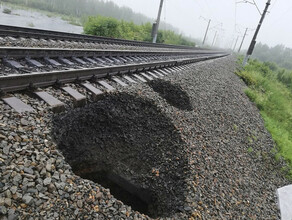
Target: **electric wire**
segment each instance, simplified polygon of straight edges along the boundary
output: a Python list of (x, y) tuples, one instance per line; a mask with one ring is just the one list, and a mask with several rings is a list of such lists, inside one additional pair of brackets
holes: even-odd
[(254, 1), (256, 0), (253, 0), (254, 4), (256, 7), (260, 15), (262, 15), (260, 10), (256, 2)]
[(292, 6), (290, 7), (279, 16), (273, 20), (272, 20), (270, 25), (269, 26), (273, 25), (277, 23), (281, 20), (282, 20), (282, 19), (287, 13), (291, 11), (292, 7)]
[(271, 7), (270, 11), (273, 9), (277, 2), (277, 0), (275, 0), (272, 6)]
[(260, 10), (255, 1), (253, 0), (252, 1), (254, 2), (251, 2), (247, 0), (242, 0), (244, 1), (240, 1), (236, 2), (236, 4), (241, 3), (247, 3), (251, 4), (255, 6), (260, 15), (262, 15)]
[(205, 4), (207, 7), (208, 11), (209, 11), (211, 16), (214, 17), (212, 12), (210, 8), (207, 0), (204, 0)]
[(205, 11), (205, 9), (200, 5), (199, 0), (195, 0), (194, 2), (200, 7), (202, 11)]
[(233, 32), (237, 32), (237, 7), (236, 0), (234, 0), (234, 17), (235, 23), (234, 24), (234, 28)]

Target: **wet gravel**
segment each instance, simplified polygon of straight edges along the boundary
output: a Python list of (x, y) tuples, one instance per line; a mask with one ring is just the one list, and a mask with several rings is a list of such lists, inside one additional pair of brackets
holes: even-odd
[[(29, 94), (15, 94), (22, 100), (33, 106), (37, 110), (33, 113), (17, 114), (0, 100), (0, 219), (150, 219), (147, 215), (138, 212), (113, 196), (109, 190), (100, 185), (102, 177), (98, 171), (105, 171), (117, 174), (139, 189), (143, 189), (151, 195), (149, 209), (145, 213), (153, 217), (176, 219), (280, 219), (276, 203), (275, 190), (289, 183), (279, 169), (284, 165), (281, 161), (276, 162), (271, 152), (274, 144), (269, 133), (265, 130), (263, 121), (257, 109), (243, 92), (245, 85), (234, 73), (236, 67), (234, 58), (228, 57), (193, 65), (185, 70), (151, 82), (134, 84), (126, 88), (119, 87), (117, 91), (109, 93), (97, 102), (90, 100), (86, 107), (74, 109), (68, 107), (65, 113), (53, 114), (44, 103)], [(69, 104), (68, 97), (56, 89), (51, 92)], [(75, 174), (91, 179), (95, 179), (97, 183), (82, 178)]]

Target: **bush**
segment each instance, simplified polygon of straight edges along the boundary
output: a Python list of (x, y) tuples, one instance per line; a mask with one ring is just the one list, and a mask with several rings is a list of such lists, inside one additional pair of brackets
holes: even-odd
[[(116, 19), (110, 17), (106, 17), (100, 16), (94, 17), (90, 16), (84, 23), (84, 33), (87, 34), (108, 37), (120, 38), (130, 40), (144, 41), (151, 42), (152, 40), (151, 36), (152, 28), (151, 23), (147, 23), (140, 25), (135, 24), (132, 22), (127, 22), (122, 20), (120, 21)], [(195, 43), (191, 42), (181, 35), (177, 34), (172, 31), (159, 31), (157, 38), (157, 43), (165, 43), (169, 44), (182, 45), (195, 46)]]
[(290, 88), (292, 92), (292, 72), (288, 72), (287, 70), (281, 69), (283, 70), (279, 70), (277, 73), (277, 79), (284, 84), (289, 88)]
[(11, 14), (12, 13), (11, 9), (5, 8), (3, 9), (3, 13), (7, 14)]
[(270, 70), (274, 71), (278, 70), (278, 66), (274, 63), (270, 62), (264, 62), (264, 65), (268, 67), (269, 67)]
[(257, 60), (250, 60), (249, 63), (250, 64), (245, 67), (245, 70), (250, 71), (256, 71), (260, 73), (265, 76), (271, 75), (271, 71), (272, 72), (269, 66), (270, 65), (266, 65), (262, 63)]
[(94, 17), (90, 16), (84, 26), (84, 32), (87, 34), (101, 36), (116, 38), (119, 38), (121, 34), (120, 33), (119, 23), (116, 19), (108, 17), (100, 17), (102, 16)]
[(255, 86), (257, 85), (257, 81), (255, 77), (254, 77), (252, 73), (253, 73), (255, 72), (244, 71), (239, 73), (240, 76), (243, 80), (248, 86)]

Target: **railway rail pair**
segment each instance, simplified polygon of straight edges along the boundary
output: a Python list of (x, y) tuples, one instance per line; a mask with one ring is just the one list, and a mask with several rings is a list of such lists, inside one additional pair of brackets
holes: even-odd
[[(34, 41), (43, 40), (71, 42), (80, 42), (118, 46), (124, 45), (134, 47), (134, 50), (108, 49), (92, 49), (46, 48), (16, 47), (0, 47), (0, 66), (1, 70), (0, 75), (0, 90), (4, 101), (17, 110), (22, 111), (21, 109), (28, 110), (29, 108), (16, 100), (20, 109), (11, 101), (11, 97), (6, 97), (8, 92), (13, 92), (28, 89), (32, 89), (75, 82), (83, 82), (87, 80), (96, 81), (105, 78), (107, 79), (112, 78), (121, 85), (127, 85), (121, 80), (125, 80), (129, 83), (135, 74), (136, 80), (139, 73), (140, 80), (152, 74), (152, 76), (164, 76), (169, 68), (179, 68), (184, 65), (196, 62), (223, 57), (229, 55), (224, 52), (192, 47), (157, 44), (92, 36), (25, 28), (0, 25), (0, 41), (7, 38), (13, 41), (20, 39), (26, 39)], [(96, 94), (100, 93), (87, 84), (82, 85)], [(74, 96), (81, 96), (70, 88), (67, 92)], [(155, 48), (155, 50), (143, 50), (146, 48)], [(110, 88), (108, 84), (100, 83), (104, 86)], [(41, 98), (48, 102), (43, 95)]]

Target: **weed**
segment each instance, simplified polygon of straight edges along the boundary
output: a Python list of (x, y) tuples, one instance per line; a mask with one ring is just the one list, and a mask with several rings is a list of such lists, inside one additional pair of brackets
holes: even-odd
[(250, 137), (254, 140), (252, 141), (257, 141), (258, 139), (259, 138), (254, 135), (253, 135)]
[(62, 20), (66, 21), (70, 24), (78, 26), (82, 26), (80, 19), (72, 16), (62, 16), (62, 18), (61, 16)]
[(276, 155), (278, 153), (278, 149), (277, 151), (276, 147), (275, 147), (271, 149), (271, 153), (274, 155)]
[(8, 8), (4, 8), (3, 11), (3, 13), (7, 14), (11, 14), (12, 12), (12, 10)]
[(257, 85), (257, 81), (256, 78), (253, 77), (253, 73), (245, 71), (244, 71), (240, 73), (240, 75), (244, 82), (249, 86), (253, 86)]
[(257, 157), (260, 158), (261, 158), (261, 151), (257, 151), (256, 154)]
[(34, 23), (33, 22), (29, 22), (28, 24), (27, 22), (27, 26), (31, 27), (35, 27)]
[(245, 93), (248, 97), (249, 97), (252, 102), (255, 102), (257, 97), (257, 94), (252, 90), (248, 88), (244, 91)]
[(68, 22), (70, 23), (69, 24), (77, 26), (82, 26), (80, 22), (76, 20), (72, 20)]
[(253, 152), (253, 148), (251, 147), (249, 147), (247, 151), (249, 152), (247, 153), (249, 153)]

